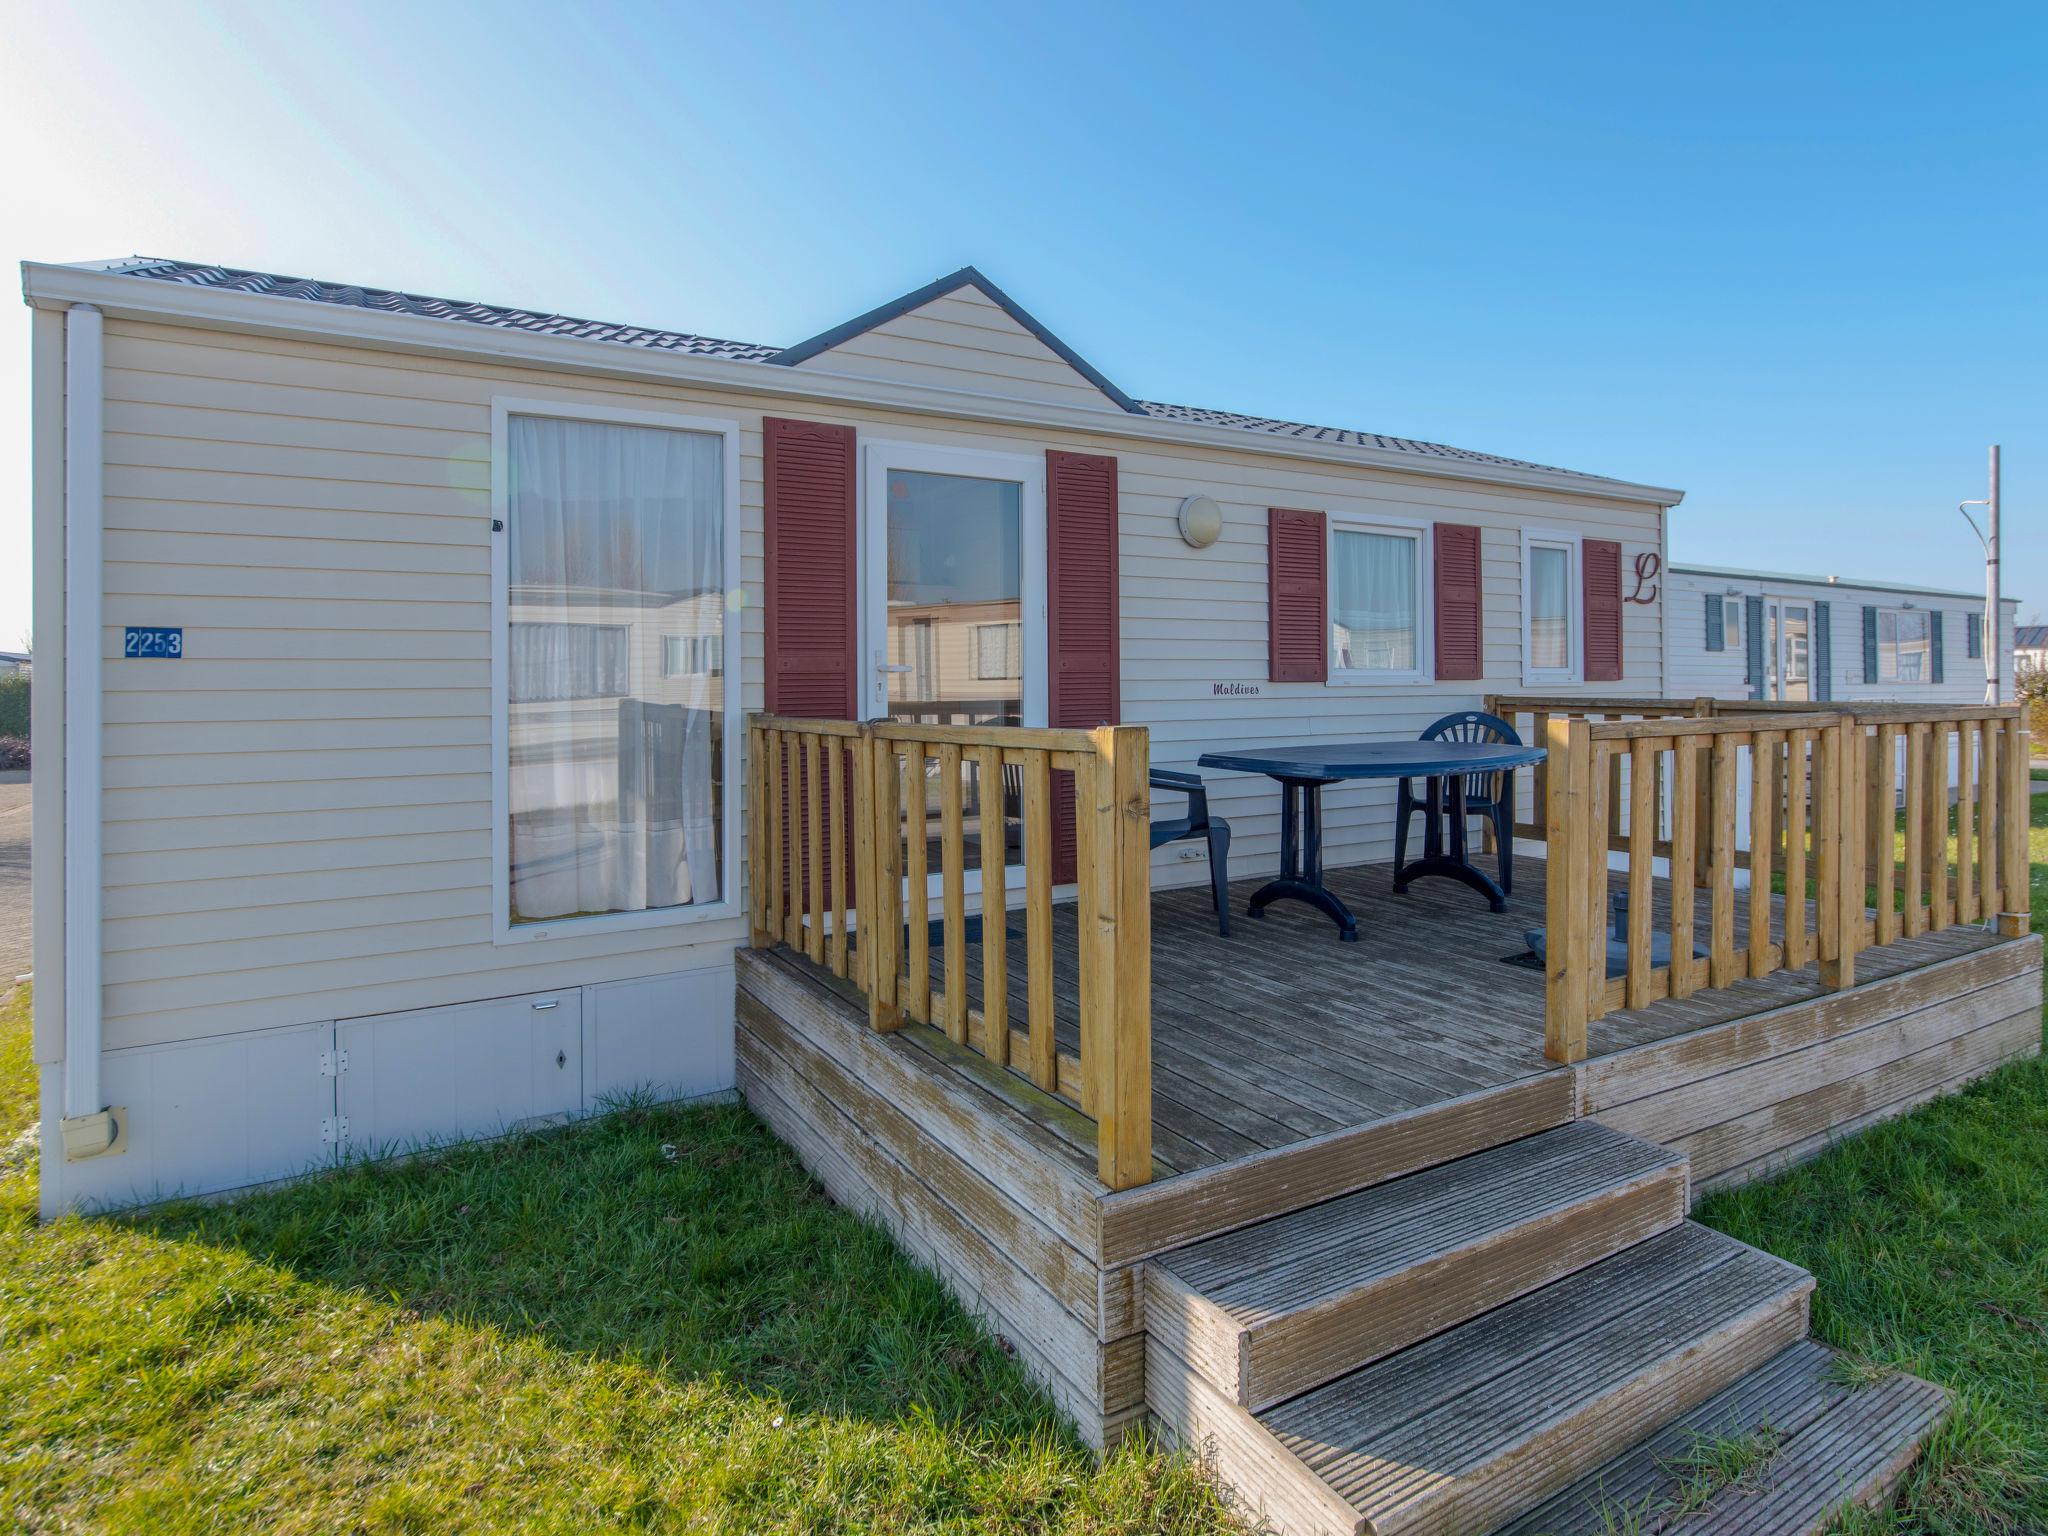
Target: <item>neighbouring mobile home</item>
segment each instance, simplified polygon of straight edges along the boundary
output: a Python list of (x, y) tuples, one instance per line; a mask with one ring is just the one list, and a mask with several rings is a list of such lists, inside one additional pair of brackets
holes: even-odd
[[(1669, 571), (1670, 683), (1673, 694), (1786, 702), (1857, 701), (1970, 703), (1983, 700), (1988, 679), (1984, 627), (1985, 595), (1893, 583), (1674, 564)], [(2013, 701), (2016, 599), (2004, 597), (1994, 646), (2000, 702)]]
[(633, 1092), (679, 1100), (737, 1089), (837, 1199), (883, 1223), (1000, 1332), (1092, 1444), (1149, 1417), (1284, 1531), (1597, 1530), (1609, 1494), (1660, 1496), (1690, 1425), (1769, 1422), (1811, 1475), (1783, 1490), (1787, 1531), (1883, 1490), (1942, 1411), (1942, 1393), (1903, 1376), (1852, 1390), (1805, 1335), (1810, 1276), (1685, 1220), (1697, 1188), (1751, 1178), (2040, 1046), (2041, 950), (2027, 919), (2025, 727), (2015, 710), (1960, 699), (1727, 697), (1681, 673), (1674, 636), (1704, 620), (1666, 573), (1674, 490), (1413, 440), (1134, 398), (973, 268), (787, 347), (202, 265), (141, 259), (23, 269), (34, 320), (36, 1032), (45, 1212), (238, 1189), (361, 1156), (556, 1123)]

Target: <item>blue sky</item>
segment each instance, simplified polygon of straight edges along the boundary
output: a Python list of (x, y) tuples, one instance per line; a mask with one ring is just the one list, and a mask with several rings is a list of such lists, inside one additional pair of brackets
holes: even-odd
[[(14, 259), (173, 255), (772, 342), (792, 341), (972, 261), (1132, 394), (1420, 437), (1686, 489), (1672, 541), (1679, 559), (1980, 587), (1981, 557), (1953, 504), (1981, 493), (1985, 444), (2005, 444), (2009, 591), (2048, 616), (2048, 555), (2037, 536), (2048, 479), (2048, 111), (2042, 11), (1856, 7), (868, 6), (39, 5), (7, 0), (0, 111), (11, 163), (0, 245)], [(0, 372), (0, 648), (27, 626), (26, 310), (6, 307), (15, 364)]]

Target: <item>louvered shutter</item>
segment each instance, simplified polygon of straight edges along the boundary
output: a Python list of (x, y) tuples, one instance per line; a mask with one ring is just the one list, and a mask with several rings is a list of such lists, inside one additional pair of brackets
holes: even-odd
[(1830, 604), (1826, 601), (1817, 601), (1813, 606), (1812, 669), (1815, 700), (1830, 701), (1832, 697), (1832, 629)]
[(1878, 610), (1875, 606), (1865, 605), (1862, 610), (1863, 647), (1863, 677), (1866, 685), (1878, 684), (1880, 667), (1878, 628)]
[(1944, 614), (1939, 610), (1929, 610), (1929, 625), (1931, 661), (1931, 681), (1936, 684), (1944, 683)]
[(1477, 680), (1483, 676), (1483, 614), (1480, 563), (1480, 530), (1475, 526), (1438, 523), (1434, 527), (1435, 675), (1440, 680)]
[[(804, 718), (852, 719), (858, 711), (855, 431), (847, 426), (765, 417), (763, 425), (765, 601), (764, 606), (765, 702), (769, 712)], [(786, 765), (784, 803), (803, 825), (808, 820), (805, 795), (796, 792)], [(848, 800), (846, 825), (851, 826), (851, 772), (842, 764)], [(846, 866), (849, 882), (855, 878), (850, 857)]]
[(1966, 616), (1966, 653), (1969, 659), (1982, 659), (1982, 614), (1972, 613)]
[(1725, 621), (1722, 595), (1709, 593), (1704, 599), (1705, 619), (1705, 648), (1710, 652), (1725, 651)]
[(1745, 637), (1747, 678), (1752, 699), (1766, 698), (1768, 682), (1765, 657), (1764, 601), (1759, 595), (1745, 598)]
[(1584, 681), (1591, 682), (1619, 681), (1623, 675), (1621, 628), (1621, 545), (1616, 541), (1586, 539), (1582, 546), (1582, 607), (1584, 618)]
[(1325, 515), (1318, 511), (1269, 508), (1269, 679), (1278, 682), (1321, 682), (1327, 680), (1327, 612)]
[[(1120, 621), (1118, 533), (1118, 467), (1116, 458), (1049, 450), (1047, 456), (1049, 724), (1055, 727), (1088, 728), (1120, 721)], [(1066, 884), (1076, 877), (1072, 774), (1054, 776), (1054, 881)]]

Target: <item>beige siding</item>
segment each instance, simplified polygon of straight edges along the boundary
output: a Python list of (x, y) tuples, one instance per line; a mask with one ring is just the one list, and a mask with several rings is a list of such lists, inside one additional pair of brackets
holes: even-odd
[(850, 338), (797, 366), (1052, 403), (1121, 412), (1120, 406), (980, 290), (970, 286), (957, 289), (896, 318)]
[[(1187, 764), (1212, 744), (1412, 734), (1444, 711), (1520, 685), (1520, 530), (1526, 525), (1620, 539), (1626, 564), (1662, 542), (1659, 508), (1122, 439), (1103, 433), (951, 425), (931, 418), (443, 360), (128, 322), (108, 325), (106, 824), (106, 1038), (118, 1047), (665, 973), (705, 963), (741, 936), (738, 922), (575, 936), (497, 947), (490, 939), (489, 404), (494, 393), (683, 409), (742, 421), (743, 704), (759, 707), (762, 675), (760, 418), (764, 412), (846, 422), (894, 438), (1031, 454), (1056, 446), (1118, 455), (1122, 475), (1124, 718), (1154, 728), (1154, 761)], [(1266, 683), (1265, 509), (1276, 504), (1483, 526), (1487, 676), (1482, 682), (1387, 689)], [(1271, 867), (1277, 844), (1277, 793), (1263, 780), (1219, 780), (1216, 807), (1237, 822), (1236, 872)], [(1388, 788), (1330, 793), (1332, 861), (1380, 855), (1391, 843)], [(1654, 692), (1661, 677), (1659, 609), (1626, 609), (1624, 692)], [(174, 664), (121, 659), (118, 634), (125, 623), (183, 623), (189, 659)], [(1212, 549), (1189, 550), (1174, 531), (1179, 500), (1200, 490), (1223, 502), (1226, 530)], [(1201, 877), (1169, 849), (1160, 853), (1160, 879)], [(1254, 685), (1256, 697), (1217, 698), (1217, 683)], [(987, 355), (1030, 357), (1015, 341)]]

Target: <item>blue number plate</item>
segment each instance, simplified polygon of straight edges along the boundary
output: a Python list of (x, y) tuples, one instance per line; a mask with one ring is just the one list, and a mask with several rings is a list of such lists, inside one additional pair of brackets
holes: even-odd
[(181, 659), (183, 652), (183, 627), (154, 627), (128, 626), (125, 630), (124, 656), (134, 658)]

